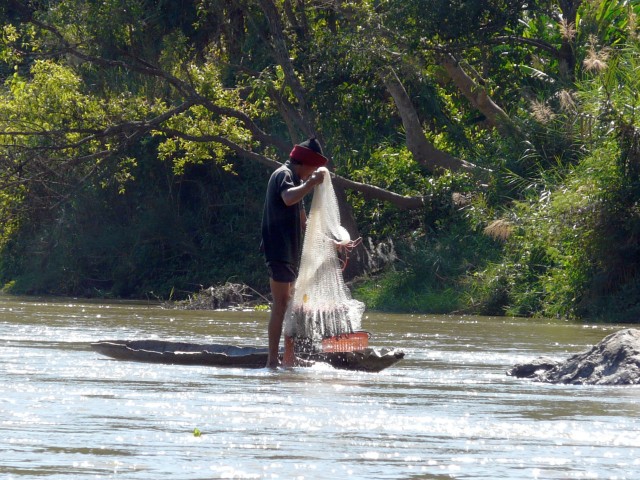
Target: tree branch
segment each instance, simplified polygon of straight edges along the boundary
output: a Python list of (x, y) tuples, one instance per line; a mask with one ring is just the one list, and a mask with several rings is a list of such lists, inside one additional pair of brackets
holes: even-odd
[[(131, 57), (134, 63), (128, 63), (121, 60), (113, 60), (84, 53), (77, 47), (68, 42), (62, 33), (54, 27), (38, 20), (29, 15), (26, 20), (40, 28), (51, 33), (62, 45), (61, 53), (66, 53), (84, 61), (94, 63), (102, 67), (126, 69), (144, 75), (163, 79), (177, 90), (186, 99), (185, 103), (190, 103), (191, 105), (200, 104), (216, 115), (232, 117), (238, 119), (252, 134), (258, 141), (270, 145), (287, 154), (290, 148), (289, 144), (264, 132), (249, 116), (239, 110), (218, 105), (199, 93), (192, 85), (145, 61), (136, 57)], [(16, 4), (21, 5), (22, 9), (28, 9), (19, 2), (12, 0)]]
[(489, 43), (498, 44), (503, 44), (515, 42), (518, 43), (528, 45), (535, 47), (540, 50), (545, 51), (550, 54), (556, 58), (560, 58), (560, 51), (550, 43), (538, 39), (521, 37), (513, 35), (504, 35), (495, 37), (489, 40)]
[(435, 173), (441, 170), (459, 171), (464, 170), (473, 170), (476, 166), (463, 160), (456, 158), (445, 152), (437, 149), (426, 137), (416, 110), (408, 94), (394, 70), (390, 67), (382, 75), (382, 79), (388, 91), (392, 96), (401, 118), (405, 129), (407, 147), (412, 154), (415, 161), (430, 172)]
[(272, 0), (258, 0), (259, 4), (267, 19), (272, 39), (273, 52), (276, 61), (282, 69), (287, 83), (292, 90), (295, 97), (298, 103), (301, 115), (304, 121), (300, 126), (308, 137), (319, 135), (315, 128), (315, 116), (307, 104), (305, 91), (294, 69), (286, 43), (283, 27), (279, 11)]
[(440, 63), (458, 88), (471, 104), (476, 108), (484, 115), (491, 126), (496, 128), (502, 133), (511, 136), (520, 135), (519, 130), (509, 117), (491, 98), (484, 87), (475, 82), (464, 70), (456, 59), (450, 54), (446, 54), (441, 57)]
[[(388, 202), (403, 210), (417, 209), (422, 208), (425, 204), (425, 197), (412, 197), (400, 195), (390, 191), (375, 186), (354, 181), (338, 175), (334, 173), (331, 173), (334, 183), (342, 188), (349, 189), (363, 193), (368, 197), (383, 201)], [(238, 155), (252, 161), (258, 162), (273, 169), (278, 168), (283, 164), (266, 156), (246, 149), (224, 137), (216, 135), (205, 135), (199, 136), (188, 134), (174, 129), (160, 128), (160, 132), (170, 136), (174, 136), (188, 141), (199, 142), (213, 142), (218, 143), (227, 147)]]
[(334, 183), (345, 189), (348, 189), (362, 193), (369, 198), (383, 201), (391, 204), (402, 210), (416, 210), (424, 207), (430, 198), (422, 196), (404, 196), (381, 188), (373, 185), (357, 182), (332, 173)]
[[(197, 104), (203, 106), (215, 115), (226, 116), (238, 119), (252, 134), (254, 138), (264, 145), (274, 146), (280, 151), (288, 154), (290, 145), (262, 131), (248, 115), (241, 111), (218, 105), (198, 92), (192, 85), (141, 59), (132, 58), (132, 62), (104, 58), (85, 53), (76, 45), (71, 44), (58, 29), (38, 20), (31, 15), (24, 14), (27, 21), (53, 35), (62, 47), (61, 53), (65, 53), (106, 68), (122, 68), (144, 75), (163, 79), (186, 99), (183, 103), (149, 120), (125, 122), (102, 129), (87, 129), (82, 132), (91, 134), (75, 143), (56, 147), (57, 149), (77, 148), (91, 141), (131, 133), (125, 139), (123, 146), (142, 135), (153, 131), (195, 142), (214, 142), (227, 147), (239, 156), (257, 162), (274, 169), (279, 167), (281, 163), (266, 156), (247, 149), (227, 138), (219, 135), (191, 135), (181, 131), (163, 126), (167, 120)], [(298, 106), (294, 116), (302, 123), (301, 127), (308, 136), (316, 135), (314, 114), (307, 105), (304, 88), (295, 72), (285, 40), (278, 8), (272, 0), (258, 0), (269, 24), (276, 61), (284, 71), (287, 83), (294, 93)], [(422, 208), (424, 204), (424, 197), (406, 197), (381, 188), (347, 179), (336, 175), (336, 186), (361, 192), (369, 197), (388, 202), (402, 209), (413, 209)], [(106, 150), (69, 158), (64, 165), (71, 165), (112, 155), (116, 152)], [(33, 135), (51, 136), (55, 131), (30, 133)], [(12, 1), (26, 9), (22, 2)], [(16, 131), (15, 135), (30, 134)]]

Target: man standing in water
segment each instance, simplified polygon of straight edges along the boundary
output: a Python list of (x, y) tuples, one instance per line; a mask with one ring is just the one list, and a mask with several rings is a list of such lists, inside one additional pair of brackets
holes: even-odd
[[(269, 348), (267, 368), (276, 368), (278, 364), (278, 352), (285, 313), (292, 294), (294, 284), (297, 277), (302, 249), (302, 238), (306, 220), (306, 214), (302, 200), (308, 194), (324, 179), (323, 173), (316, 170), (320, 167), (326, 165), (327, 160), (322, 154), (322, 149), (314, 137), (292, 148), (290, 159), (272, 174), (268, 183), (262, 219), (262, 243), (270, 280), (270, 285), (273, 301), (268, 329)], [(292, 367), (294, 363), (293, 339), (286, 336), (283, 362), (283, 366)]]

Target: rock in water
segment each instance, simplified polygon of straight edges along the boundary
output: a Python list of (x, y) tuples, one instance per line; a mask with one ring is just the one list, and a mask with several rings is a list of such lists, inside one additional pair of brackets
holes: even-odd
[(507, 375), (519, 378), (527, 378), (536, 379), (543, 373), (555, 367), (559, 362), (556, 361), (548, 357), (540, 357), (528, 363), (518, 364), (507, 371)]
[(640, 329), (624, 329), (608, 336), (587, 351), (574, 355), (563, 361), (556, 362), (547, 358), (542, 357), (529, 363), (519, 364), (510, 369), (506, 374), (520, 378), (530, 378), (536, 381), (565, 384), (604, 385), (635, 385), (640, 384)]

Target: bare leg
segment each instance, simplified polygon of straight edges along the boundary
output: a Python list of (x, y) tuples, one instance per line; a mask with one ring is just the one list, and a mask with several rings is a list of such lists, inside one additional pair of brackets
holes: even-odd
[(296, 362), (294, 351), (294, 338), (289, 336), (285, 335), (284, 342), (284, 351), (282, 363), (282, 366), (286, 368), (291, 368), (295, 366)]
[(275, 369), (278, 365), (278, 351), (286, 309), (290, 300), (292, 287), (292, 283), (277, 282), (270, 278), (270, 284), (273, 301), (268, 328), (269, 349), (266, 367)]

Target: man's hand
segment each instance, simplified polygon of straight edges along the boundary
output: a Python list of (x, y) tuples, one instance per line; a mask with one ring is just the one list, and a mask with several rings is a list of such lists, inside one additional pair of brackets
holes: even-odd
[[(337, 251), (339, 255), (339, 259), (341, 264), (341, 268), (344, 272), (348, 262), (348, 256), (351, 251), (362, 243), (362, 238), (358, 237), (357, 239), (344, 242), (334, 241), (335, 246)], [(341, 254), (344, 258), (340, 258)]]
[(342, 242), (334, 241), (337, 250), (342, 253), (345, 252), (349, 253), (350, 252), (361, 243), (362, 243), (362, 238), (360, 237), (355, 240), (351, 240), (347, 242)]
[(323, 182), (324, 178), (324, 173), (326, 172), (323, 170), (315, 170), (309, 177), (306, 181), (307, 185), (313, 186), (317, 185)]

